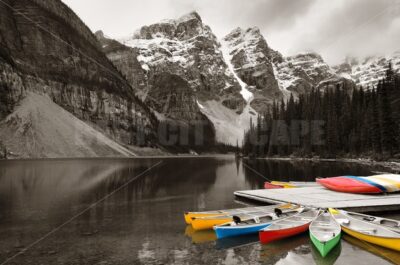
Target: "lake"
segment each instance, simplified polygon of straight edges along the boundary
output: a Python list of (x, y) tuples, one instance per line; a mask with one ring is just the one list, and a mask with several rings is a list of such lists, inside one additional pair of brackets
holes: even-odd
[[(0, 264), (60, 264), (290, 264), (390, 264), (389, 260), (400, 260), (400, 254), (389, 251), (385, 258), (381, 256), (382, 251), (372, 248), (353, 238), (346, 236), (340, 245), (323, 260), (311, 245), (307, 234), (266, 245), (259, 244), (256, 236), (216, 241), (212, 231), (195, 232), (184, 223), (183, 212), (191, 210), (196, 211), (230, 208), (245, 207), (247, 202), (236, 200), (232, 193), (237, 190), (262, 188), (265, 180), (253, 171), (243, 166), (243, 162), (231, 156), (178, 158), (101, 159), (0, 161)], [(354, 163), (256, 160), (244, 162), (269, 179), (309, 181), (315, 178), (346, 174), (369, 175), (376, 169)], [(393, 218), (400, 217), (394, 213)]]

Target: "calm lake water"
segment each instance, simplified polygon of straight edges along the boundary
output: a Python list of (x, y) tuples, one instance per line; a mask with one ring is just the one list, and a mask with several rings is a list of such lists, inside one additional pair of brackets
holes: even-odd
[[(17, 264), (245, 264), (390, 264), (388, 259), (400, 261), (400, 254), (389, 251), (385, 253), (386, 259), (380, 255), (381, 251), (376, 248), (366, 251), (369, 246), (348, 236), (327, 258), (322, 259), (312, 246), (306, 234), (267, 245), (258, 244), (256, 236), (216, 241), (213, 232), (195, 232), (184, 224), (183, 212), (190, 210), (207, 210), (246, 206), (235, 198), (232, 193), (237, 190), (262, 188), (264, 180), (232, 157), (216, 157), (210, 158), (110, 159), (20, 161), (0, 161), (0, 263)], [(375, 169), (355, 164), (330, 162), (320, 163), (258, 160), (247, 163), (270, 179), (307, 181), (319, 176), (323, 177), (345, 174), (368, 175)], [(163, 162), (143, 176), (137, 176), (160, 161)], [(8, 259), (26, 248), (24, 253), (8, 261)]]

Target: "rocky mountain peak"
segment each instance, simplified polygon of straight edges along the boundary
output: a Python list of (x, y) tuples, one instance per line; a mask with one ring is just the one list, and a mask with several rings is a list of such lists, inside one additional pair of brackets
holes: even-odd
[(193, 11), (189, 13), (184, 15), (177, 19), (178, 22), (181, 23), (186, 22), (192, 20), (196, 20), (200, 22), (201, 23), (202, 23), (202, 19), (200, 15), (196, 12), (198, 11)]
[(265, 39), (257, 27), (247, 29), (237, 28), (232, 31), (222, 39), (222, 45), (227, 54), (229, 54), (226, 59), (233, 65), (234, 70), (238, 76), (249, 88), (254, 95), (251, 105), (254, 109), (260, 112), (265, 111), (269, 104), (271, 104), (273, 100), (282, 98), (282, 94), (274, 74), (274, 68), (272, 63), (277, 55), (272, 49), (270, 49)]
[(244, 29), (240, 27), (237, 27), (229, 33), (223, 38), (223, 40), (228, 41), (234, 40), (237, 42), (241, 42), (245, 41), (249, 42), (253, 41), (257, 41), (263, 40), (266, 44), (266, 42), (259, 29), (260, 28), (254, 27)]
[(201, 35), (208, 35), (214, 37), (210, 29), (207, 25), (203, 24), (202, 20), (200, 16), (197, 12), (194, 11), (184, 15), (176, 19), (167, 19), (160, 21), (160, 22), (145, 26), (139, 29), (130, 37), (127, 39), (157, 39), (161, 38), (173, 40), (185, 40)]
[(258, 27), (252, 27), (245, 29), (238, 27), (233, 30), (227, 35), (223, 39), (224, 42), (229, 42), (231, 46), (236, 45), (240, 45), (244, 46), (243, 48), (247, 49), (255, 47), (264, 51), (264, 55), (271, 61), (275, 61), (280, 62), (282, 61), (282, 55), (278, 52), (270, 48), (266, 40)]

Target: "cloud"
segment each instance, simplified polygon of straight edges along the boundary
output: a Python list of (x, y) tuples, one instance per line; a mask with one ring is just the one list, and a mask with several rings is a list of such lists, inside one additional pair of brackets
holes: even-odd
[(390, 53), (397, 49), (400, 38), (400, 0), (337, 0), (333, 1), (323, 0), (252, 0), (248, 1), (238, 0), (150, 0), (143, 1), (133, 0), (119, 0), (115, 1), (103, 0), (63, 0), (72, 7), (93, 30), (102, 29), (107, 34), (113, 37), (128, 35), (141, 26), (157, 22), (162, 19), (178, 17), (195, 9), (202, 17), (204, 22), (209, 25), (218, 37), (222, 37), (236, 27), (249, 27), (256, 26), (260, 28), (270, 46), (286, 55), (290, 55), (303, 51), (314, 51), (319, 53), (332, 64), (340, 62), (347, 55), (363, 56), (380, 53)]
[(277, 28), (283, 29), (289, 27), (309, 9), (314, 4), (316, 0), (255, 0), (248, 1), (238, 0), (204, 0), (200, 1), (188, 0), (169, 0), (170, 4), (182, 13), (188, 12), (194, 10), (198, 11), (203, 18), (205, 22), (210, 24), (218, 35), (226, 34), (237, 26), (246, 27), (257, 26), (264, 29)]
[(370, 0), (354, 0), (350, 1), (342, 0), (330, 1), (318, 0), (301, 19), (296, 20), (295, 24), (283, 31), (274, 29), (268, 33), (264, 32), (265, 35), (269, 35), (270, 42), (273, 47), (287, 54), (293, 54), (303, 51), (315, 51), (321, 54), (331, 64), (339, 63), (345, 56), (356, 56), (363, 57), (368, 55), (390, 53), (399, 48), (398, 45), (400, 38), (400, 31), (398, 31), (399, 5), (399, 1), (395, 0), (378, 1)]

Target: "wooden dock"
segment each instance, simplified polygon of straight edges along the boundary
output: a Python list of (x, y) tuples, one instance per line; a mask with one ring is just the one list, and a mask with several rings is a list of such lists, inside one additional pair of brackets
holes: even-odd
[(265, 189), (238, 191), (234, 192), (234, 195), (239, 197), (257, 201), (275, 204), (284, 202), (298, 204), (305, 206), (320, 208), (337, 208), (359, 212), (375, 212), (396, 211), (400, 210), (400, 193), (374, 195), (358, 194), (344, 193), (332, 191), (322, 187), (306, 187), (302, 188), (282, 189)]

